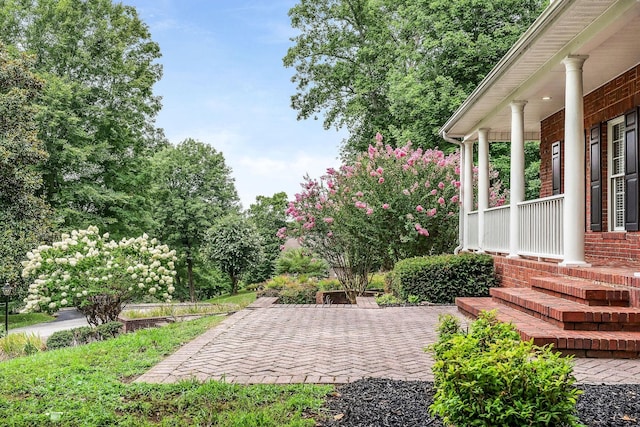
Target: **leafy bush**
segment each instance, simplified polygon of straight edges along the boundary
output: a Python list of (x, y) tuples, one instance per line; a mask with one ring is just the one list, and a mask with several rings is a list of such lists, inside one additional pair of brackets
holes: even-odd
[(316, 300), (316, 293), (319, 291), (336, 290), (341, 289), (339, 281), (335, 279), (324, 279), (318, 280), (315, 278), (308, 278), (305, 276), (294, 277), (286, 275), (281, 275), (275, 277), (264, 284), (264, 289), (257, 292), (257, 297), (278, 297), (280, 303), (287, 304), (315, 304)]
[(23, 313), (42, 311), (53, 313), (64, 307), (75, 306), (83, 313), (91, 326), (117, 319), (124, 303), (145, 296), (171, 301), (174, 285), (176, 253), (145, 234), (135, 239), (122, 239), (118, 242), (109, 239), (109, 234), (100, 235), (97, 227), (91, 226), (84, 230), (74, 230), (69, 234), (62, 234), (62, 240), (48, 245), (42, 245), (27, 253), (28, 260), (23, 262), (23, 277), (31, 280), (28, 297), (23, 300), (26, 304)]
[(379, 296), (375, 297), (376, 303), (380, 305), (384, 305), (401, 304), (403, 301), (396, 296), (390, 293), (386, 293)]
[(52, 350), (55, 349), (67, 347), (70, 347), (74, 345), (74, 333), (70, 330), (61, 330), (53, 333), (47, 340), (47, 348)]
[(385, 289), (386, 285), (386, 274), (378, 273), (372, 275), (369, 281), (368, 288), (369, 289), (373, 289), (378, 290)]
[(123, 323), (114, 321), (101, 324), (96, 327), (88, 327), (88, 326), (76, 328), (69, 330), (57, 331), (50, 336), (47, 341), (47, 349), (56, 349), (87, 344), (91, 342), (104, 340), (116, 337), (122, 332)]
[(439, 327), (439, 341), (431, 347), (435, 357), (433, 371), (437, 390), (430, 410), (443, 418), (445, 425), (466, 426), (580, 426), (575, 413), (575, 407), (580, 391), (574, 387), (575, 379), (572, 374), (571, 359), (563, 357), (549, 347), (536, 347), (532, 341), (522, 342), (513, 325), (497, 322), (495, 312), (483, 312), (471, 326), (469, 333), (463, 333), (458, 322), (452, 316), (442, 317)]
[(338, 290), (342, 289), (342, 287), (338, 279), (322, 279), (318, 281), (318, 286), (319, 290), (325, 291), (334, 290)]
[(122, 332), (123, 326), (122, 322), (113, 322), (109, 322), (96, 326), (96, 332), (100, 339), (101, 340), (105, 340), (110, 338), (114, 338)]
[(329, 267), (326, 261), (313, 256), (303, 249), (291, 249), (282, 253), (280, 257), (276, 261), (276, 274), (303, 275), (311, 277), (325, 277), (328, 275)]
[(446, 304), (453, 303), (456, 297), (488, 296), (489, 288), (496, 285), (492, 256), (483, 254), (464, 254), (460, 255), (445, 255), (411, 258), (400, 261), (396, 264), (392, 273), (392, 284), (393, 292), (403, 300), (408, 300), (409, 296), (413, 296), (417, 298), (416, 302), (428, 301), (434, 303)]
[(267, 282), (264, 290), (258, 292), (258, 297), (263, 296), (267, 296), (278, 297), (280, 303), (287, 304), (314, 304), (316, 292), (320, 289), (318, 281), (313, 279), (300, 280), (290, 276), (282, 275), (275, 277)]

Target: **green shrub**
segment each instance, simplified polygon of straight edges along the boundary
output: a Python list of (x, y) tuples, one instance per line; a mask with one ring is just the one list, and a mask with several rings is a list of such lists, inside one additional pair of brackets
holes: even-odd
[(109, 322), (101, 324), (96, 327), (96, 331), (99, 338), (99, 340), (104, 340), (117, 337), (122, 331), (124, 325), (120, 322), (115, 321)]
[(385, 289), (386, 283), (386, 274), (380, 273), (374, 273), (369, 280), (368, 289), (383, 290)]
[(315, 304), (316, 298), (316, 293), (318, 290), (317, 283), (299, 283), (283, 289), (279, 292), (279, 302), (285, 304)]
[(342, 290), (342, 286), (339, 281), (338, 279), (322, 279), (318, 281), (318, 286), (319, 290), (325, 291), (334, 290)]
[(443, 418), (444, 424), (458, 426), (560, 426), (580, 426), (574, 410), (580, 391), (574, 387), (575, 379), (572, 373), (571, 359), (563, 357), (549, 347), (537, 347), (531, 342), (521, 341), (513, 325), (497, 322), (494, 312), (484, 312), (471, 326), (469, 333), (463, 333), (458, 322), (450, 317), (441, 318), (439, 329), (439, 341), (431, 347), (435, 357), (433, 369), (436, 391), (430, 410)]
[(96, 341), (96, 329), (88, 326), (83, 326), (85, 327), (80, 327), (72, 329), (74, 337), (75, 345), (81, 345), (86, 344), (93, 341)]
[(61, 330), (53, 333), (47, 340), (47, 349), (55, 349), (73, 346), (74, 344), (74, 333), (70, 330)]
[(449, 304), (454, 302), (456, 297), (488, 296), (489, 288), (496, 285), (496, 281), (493, 266), (493, 260), (491, 256), (482, 254), (463, 254), (461, 255), (443, 255), (411, 258), (400, 261), (396, 264), (391, 275), (393, 292), (403, 300), (408, 300), (409, 296), (414, 296), (418, 302), (427, 301), (440, 304)]
[(52, 334), (48, 339), (46, 344), (48, 349), (54, 349), (82, 345), (95, 341), (100, 341), (115, 337), (120, 334), (123, 324), (119, 322), (114, 321), (98, 325), (97, 327), (84, 326), (68, 330), (58, 331)]
[(294, 277), (286, 275), (281, 275), (275, 277), (264, 284), (264, 289), (257, 292), (258, 297), (278, 297), (280, 303), (287, 304), (315, 304), (316, 300), (316, 293), (320, 290), (327, 290), (340, 289), (339, 281), (327, 279), (318, 280), (314, 278), (307, 278), (303, 276)]
[(276, 261), (276, 265), (275, 270), (278, 275), (284, 274), (295, 275), (305, 275), (309, 277), (326, 277), (329, 271), (329, 267), (326, 261), (311, 255), (302, 249), (291, 249), (282, 253)]
[(394, 295), (390, 293), (385, 293), (376, 297), (375, 296), (376, 303), (380, 305), (400, 304), (404, 302), (403, 301)]

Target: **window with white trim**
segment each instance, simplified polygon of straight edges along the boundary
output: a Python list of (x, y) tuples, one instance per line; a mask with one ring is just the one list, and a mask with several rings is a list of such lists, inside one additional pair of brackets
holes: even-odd
[(625, 231), (625, 225), (625, 132), (624, 117), (620, 117), (608, 122), (608, 154), (609, 196), (609, 229), (612, 231)]

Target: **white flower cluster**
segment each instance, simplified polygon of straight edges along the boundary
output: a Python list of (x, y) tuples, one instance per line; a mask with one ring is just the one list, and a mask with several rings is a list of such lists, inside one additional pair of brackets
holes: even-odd
[(97, 227), (92, 226), (85, 230), (75, 230), (68, 234), (62, 234), (62, 240), (51, 245), (43, 245), (27, 253), (27, 260), (23, 262), (23, 278), (35, 277), (30, 285), (23, 312), (40, 311), (53, 312), (65, 306), (80, 304), (86, 297), (102, 294), (118, 295), (123, 301), (145, 294), (150, 294), (169, 302), (174, 291), (174, 285), (176, 253), (165, 245), (161, 245), (156, 239), (151, 239), (145, 234), (137, 238), (123, 239), (118, 242), (109, 239), (108, 232), (101, 236)]

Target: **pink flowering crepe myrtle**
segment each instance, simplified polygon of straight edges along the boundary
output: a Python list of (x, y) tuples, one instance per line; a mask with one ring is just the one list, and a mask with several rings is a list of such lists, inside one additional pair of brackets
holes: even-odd
[[(291, 220), (289, 229), (278, 233), (280, 237), (292, 236), (298, 238), (312, 250), (330, 260), (331, 251), (352, 251), (368, 256), (371, 251), (378, 262), (388, 265), (404, 257), (451, 251), (457, 242), (457, 213), (459, 209), (460, 157), (458, 152), (448, 154), (436, 149), (414, 149), (410, 142), (401, 148), (383, 144), (383, 137), (378, 133), (375, 143), (357, 157), (353, 163), (329, 170), (319, 180), (305, 176), (301, 191), (289, 204), (286, 213)], [(505, 202), (507, 196), (492, 171), (492, 187), (490, 193), (490, 203), (495, 206)]]

